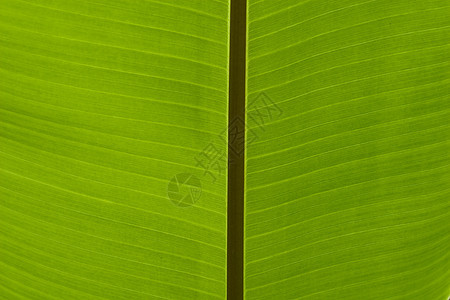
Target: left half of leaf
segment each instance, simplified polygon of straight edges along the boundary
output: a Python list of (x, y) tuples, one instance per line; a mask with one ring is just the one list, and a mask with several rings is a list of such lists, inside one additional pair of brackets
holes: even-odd
[(0, 299), (224, 299), (226, 291), (226, 192), (227, 188), (226, 137), (228, 106), (228, 0), (179, 0), (175, 1), (119, 0), (68, 1), (64, 0), (5, 0), (0, 2)]

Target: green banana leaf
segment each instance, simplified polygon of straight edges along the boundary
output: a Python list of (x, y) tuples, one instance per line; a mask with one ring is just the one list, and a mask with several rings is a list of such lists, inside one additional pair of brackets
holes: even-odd
[[(229, 114), (230, 0), (1, 0), (0, 13), (0, 299), (227, 299), (227, 260), (227, 189)], [(446, 0), (407, 1), (403, 0), (249, 0), (247, 6), (247, 83), (245, 160), (244, 299), (371, 299), (446, 300), (450, 294), (450, 140), (450, 3)]]
[(227, 145), (218, 136), (227, 125), (228, 96), (228, 1), (124, 1), (8, 0), (0, 2), (0, 124), (1, 128), (0, 171), (0, 299), (224, 299), (226, 289), (226, 162), (221, 172), (205, 169), (203, 159), (213, 144), (217, 152), (226, 156)]
[(266, 1), (250, 0), (248, 14), (248, 123), (246, 173), (245, 280), (246, 299), (383, 299), (446, 300), (450, 294), (450, 97), (450, 1), (360, 0), (328, 1)]

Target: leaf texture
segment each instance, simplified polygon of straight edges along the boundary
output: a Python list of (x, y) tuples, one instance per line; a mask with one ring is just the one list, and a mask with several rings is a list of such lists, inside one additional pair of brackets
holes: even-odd
[(248, 69), (245, 226), (245, 299), (418, 299), (447, 299), (450, 293), (450, 227), (449, 223), (450, 189), (450, 84), (450, 2), (435, 0), (420, 1), (356, 0), (332, 1), (318, 0), (298, 1), (250, 0), (248, 14)]
[[(175, 1), (139, 0), (92, 0), (88, 1), (44, 0), (3, 0), (0, 4), (0, 299), (224, 299), (226, 289), (226, 171), (207, 174), (195, 159), (227, 127), (228, 95), (228, 23), (229, 5), (227, 0), (179, 0)], [(176, 189), (189, 179), (177, 174), (189, 174), (201, 181), (201, 196), (193, 206), (185, 207), (168, 199), (168, 185), (174, 177)], [(226, 154), (226, 142), (215, 144), (216, 151)]]

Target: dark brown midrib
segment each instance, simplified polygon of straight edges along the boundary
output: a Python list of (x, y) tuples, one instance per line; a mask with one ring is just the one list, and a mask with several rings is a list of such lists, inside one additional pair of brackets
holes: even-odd
[[(244, 206), (244, 142), (238, 150), (236, 144), (232, 145), (233, 149), (229, 146), (228, 179), (228, 212), (227, 249), (227, 299), (234, 300), (238, 300), (243, 299), (243, 254)], [(230, 17), (229, 84), (229, 128), (238, 126), (241, 133), (244, 129), (245, 119), (246, 45), (246, 13), (247, 5), (246, 0), (231, 0)]]

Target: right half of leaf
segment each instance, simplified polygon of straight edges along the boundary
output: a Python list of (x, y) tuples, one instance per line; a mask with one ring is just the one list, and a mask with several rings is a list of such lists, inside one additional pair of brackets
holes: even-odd
[(322, 0), (298, 1), (266, 1), (250, 0), (248, 15), (248, 70), (245, 235), (245, 299), (426, 299), (447, 299), (450, 293), (450, 244), (449, 240), (450, 172), (450, 5), (449, 1), (363, 0), (328, 1)]

